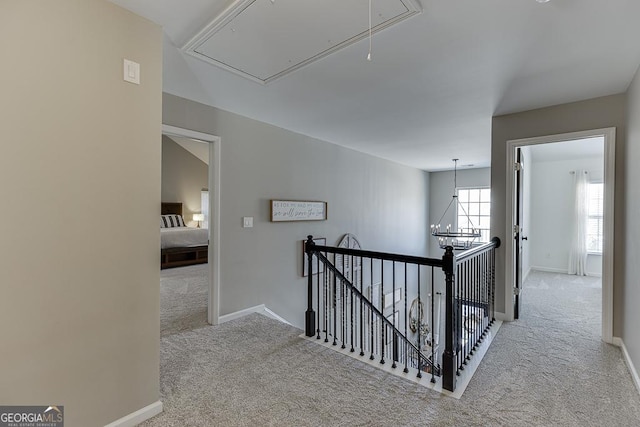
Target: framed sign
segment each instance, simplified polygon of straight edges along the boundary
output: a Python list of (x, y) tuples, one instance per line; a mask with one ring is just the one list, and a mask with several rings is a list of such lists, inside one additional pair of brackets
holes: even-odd
[(327, 203), (320, 201), (299, 201), (277, 200), (271, 200), (271, 221), (274, 222), (299, 221), (321, 221), (327, 219)]

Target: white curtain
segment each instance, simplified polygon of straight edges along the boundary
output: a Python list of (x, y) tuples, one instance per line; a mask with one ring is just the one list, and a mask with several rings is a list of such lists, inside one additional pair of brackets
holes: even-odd
[(576, 170), (574, 177), (575, 194), (574, 201), (574, 215), (573, 230), (571, 246), (569, 257), (568, 273), (575, 275), (586, 275), (587, 248), (586, 243), (588, 209), (587, 202), (588, 200), (587, 195), (588, 187), (587, 172), (583, 170)]

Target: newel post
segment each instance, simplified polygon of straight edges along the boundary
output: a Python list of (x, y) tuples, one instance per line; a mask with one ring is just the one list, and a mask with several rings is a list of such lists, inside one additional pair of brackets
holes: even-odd
[(308, 269), (308, 278), (307, 301), (307, 309), (305, 315), (305, 332), (306, 336), (311, 337), (315, 335), (315, 313), (313, 309), (313, 251), (315, 244), (311, 235), (309, 235), (305, 244), (305, 251), (307, 255)]
[(447, 246), (443, 258), (443, 269), (445, 276), (445, 306), (446, 310), (445, 315), (445, 326), (446, 332), (445, 343), (445, 347), (443, 355), (443, 388), (453, 392), (456, 386), (456, 358), (457, 336), (455, 329), (455, 295), (454, 291), (455, 281), (454, 271), (455, 265), (455, 255), (451, 246)]

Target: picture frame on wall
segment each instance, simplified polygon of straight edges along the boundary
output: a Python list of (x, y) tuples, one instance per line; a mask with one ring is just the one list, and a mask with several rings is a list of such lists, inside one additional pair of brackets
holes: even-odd
[[(303, 277), (308, 277), (309, 273), (308, 262), (306, 251), (306, 240), (302, 240), (302, 251)], [(312, 263), (312, 275), (324, 272), (324, 263), (319, 263), (317, 257), (314, 255), (312, 258), (313, 262)], [(326, 238), (321, 237), (317, 238), (312, 239), (316, 245), (326, 246)], [(319, 272), (318, 269), (318, 264), (319, 264)]]
[(327, 220), (327, 202), (321, 201), (306, 201), (284, 200), (271, 200), (271, 222), (315, 221), (322, 221)]

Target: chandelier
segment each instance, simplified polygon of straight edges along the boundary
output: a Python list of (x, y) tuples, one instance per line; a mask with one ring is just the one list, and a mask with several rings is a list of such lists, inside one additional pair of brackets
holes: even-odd
[[(449, 246), (455, 249), (467, 249), (473, 246), (474, 241), (481, 236), (480, 230), (475, 228), (470, 218), (463, 205), (459, 202), (456, 190), (457, 186), (457, 161), (460, 159), (451, 159), (454, 163), (454, 189), (452, 199), (448, 206), (443, 213), (437, 224), (430, 227), (431, 235), (438, 239), (438, 243), (440, 248), (444, 249)], [(443, 229), (441, 222), (452, 206), (460, 207), (461, 210), (468, 219), (469, 228), (462, 228), (454, 229), (450, 223)]]

